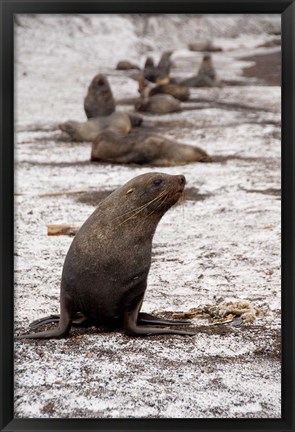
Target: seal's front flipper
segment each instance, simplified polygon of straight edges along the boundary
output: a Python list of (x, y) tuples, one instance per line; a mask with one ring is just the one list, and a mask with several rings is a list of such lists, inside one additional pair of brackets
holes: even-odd
[[(67, 336), (70, 330), (72, 323), (72, 321), (76, 313), (74, 306), (74, 304), (72, 300), (67, 294), (61, 293), (60, 301), (60, 305), (61, 311), (58, 327), (54, 328), (54, 329), (41, 332), (34, 333), (30, 333), (26, 335), (15, 336), (15, 340), (24, 339), (45, 339), (58, 338), (62, 338)], [(43, 324), (46, 318), (40, 320)]]
[(197, 334), (197, 331), (193, 331), (172, 329), (166, 328), (159, 328), (146, 325), (138, 325), (139, 317), (139, 312), (143, 298), (143, 294), (135, 299), (129, 304), (126, 306), (124, 314), (124, 322), (123, 326), (126, 333), (130, 336), (136, 336), (164, 334), (188, 335), (192, 336)]
[(137, 324), (142, 325), (152, 325), (150, 324), (159, 325), (180, 325), (187, 324), (190, 322), (183, 320), (174, 320), (164, 319), (145, 313), (141, 313), (141, 311), (138, 315), (138, 317)]
[(36, 320), (29, 324), (29, 328), (31, 329), (35, 329), (40, 326), (43, 325), (51, 323), (58, 322), (60, 318), (60, 315), (49, 315), (49, 316), (42, 318)]

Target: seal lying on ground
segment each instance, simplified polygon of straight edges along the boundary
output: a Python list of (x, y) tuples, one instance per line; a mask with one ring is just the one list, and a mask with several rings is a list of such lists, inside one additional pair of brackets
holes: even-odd
[(212, 62), (211, 55), (207, 54), (203, 56), (203, 59), (197, 75), (182, 81), (178, 84), (185, 86), (192, 87), (208, 87), (221, 86), (220, 82), (216, 78), (216, 74), (215, 69)]
[(111, 114), (115, 111), (115, 101), (113, 97), (112, 91), (107, 79), (104, 75), (99, 74), (94, 77), (89, 86), (87, 94), (84, 100), (84, 108), (87, 118), (91, 118), (101, 116), (107, 116)]
[(180, 101), (186, 101), (190, 98), (190, 93), (189, 89), (185, 86), (178, 85), (176, 84), (171, 83), (167, 84), (161, 85), (154, 86), (156, 87), (151, 88), (150, 93), (149, 92), (150, 97), (155, 95), (158, 94), (166, 94), (171, 96)]
[(217, 47), (213, 45), (212, 41), (204, 41), (202, 42), (198, 42), (190, 43), (188, 46), (191, 51), (195, 51), (212, 52), (221, 52), (222, 50), (222, 48), (221, 47)]
[(191, 335), (196, 334), (196, 330), (181, 330), (173, 328), (152, 327), (152, 325), (170, 325), (183, 324), (183, 321), (164, 320), (140, 312), (147, 285), (147, 279), (151, 263), (152, 240), (158, 223), (167, 210), (177, 202), (182, 195), (186, 178), (182, 175), (170, 175), (162, 173), (147, 173), (134, 178), (105, 198), (79, 230), (72, 243), (66, 257), (63, 268), (60, 295), (60, 316), (51, 316), (33, 322), (32, 327), (36, 328), (41, 324), (59, 320), (58, 326), (51, 330), (18, 336), (17, 338), (40, 338), (45, 339), (67, 337), (72, 324), (118, 327), (122, 327), (127, 335), (134, 336), (161, 334)]
[(140, 70), (139, 66), (136, 65), (126, 60), (122, 60), (118, 62), (116, 68), (118, 70), (129, 70), (133, 69)]
[(139, 79), (138, 93), (139, 92), (142, 98), (147, 100), (148, 98), (157, 94), (164, 94), (169, 95), (181, 101), (186, 101), (190, 98), (190, 93), (189, 89), (185, 86), (178, 85), (175, 83), (171, 83), (159, 85), (154, 85), (147, 82), (143, 77)]
[(130, 134), (126, 135), (118, 134), (110, 131), (106, 131), (98, 135), (92, 146), (91, 157), (91, 161), (100, 161), (123, 164), (133, 163), (138, 164), (145, 164), (151, 166), (171, 166), (184, 164), (194, 162), (208, 162), (212, 160), (205, 151), (197, 147), (180, 143), (164, 137), (146, 133), (139, 130), (133, 130)]
[(130, 133), (132, 126), (128, 113), (123, 113), (115, 112), (108, 116), (102, 117), (98, 117), (92, 118), (85, 122), (80, 122), (71, 120), (66, 122), (59, 125), (59, 128), (63, 131), (69, 134), (73, 141), (94, 141), (98, 134), (107, 129), (110, 130), (121, 133)]
[(150, 97), (145, 97), (135, 104), (135, 110), (141, 112), (149, 112), (157, 114), (162, 114), (181, 111), (181, 106), (180, 101), (169, 95), (165, 94), (157, 94)]

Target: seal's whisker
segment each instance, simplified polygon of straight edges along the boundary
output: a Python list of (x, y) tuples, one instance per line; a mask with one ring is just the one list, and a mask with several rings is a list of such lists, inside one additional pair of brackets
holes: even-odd
[[(165, 201), (168, 195), (168, 193), (162, 193), (154, 199), (155, 200), (150, 201), (146, 207), (153, 202), (155, 202), (159, 201), (159, 205), (150, 213), (143, 219), (145, 219), (150, 215), (154, 213)], [(138, 211), (137, 215), (139, 213)]]
[(143, 219), (146, 219), (152, 215), (152, 214), (156, 212), (155, 211), (164, 204), (168, 196), (168, 193), (167, 193), (163, 196), (159, 197), (159, 203), (157, 207), (150, 213)]
[(144, 208), (152, 202), (156, 200), (162, 196), (162, 195), (166, 193), (164, 191), (159, 194), (159, 195), (149, 202), (142, 205), (143, 206), (136, 207), (136, 208), (124, 213), (120, 215), (115, 219), (117, 219), (121, 218), (121, 217), (136, 211), (141, 208)]
[(133, 218), (147, 207), (152, 203), (160, 199), (166, 192), (163, 191), (156, 197), (152, 200), (142, 206), (136, 208), (131, 211), (125, 213), (125, 214), (119, 216), (121, 217), (131, 213), (131, 215), (120, 223), (119, 226), (120, 226), (124, 223)]
[(119, 216), (118, 216), (114, 219), (118, 219), (122, 217), (130, 214), (135, 213), (137, 214), (138, 210), (142, 210), (152, 203), (153, 202), (160, 198), (167, 192), (163, 191), (159, 194), (159, 195), (147, 203), (146, 203), (141, 206), (137, 207), (136, 208), (124, 213)]

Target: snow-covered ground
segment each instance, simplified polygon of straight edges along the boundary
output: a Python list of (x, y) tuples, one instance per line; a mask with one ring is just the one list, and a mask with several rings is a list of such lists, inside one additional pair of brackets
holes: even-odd
[[(209, 305), (215, 306), (227, 300), (248, 300), (260, 312), (252, 324), (210, 326), (195, 337), (165, 336), (130, 338), (119, 332), (74, 329), (68, 339), (43, 341), (19, 341), (15, 343), (15, 416), (19, 418), (55, 417), (68, 418), (168, 417), (203, 418), (277, 418), (281, 416), (280, 403), (281, 376), (280, 371), (280, 153), (280, 88), (243, 75), (243, 68), (256, 64), (242, 57), (279, 52), (279, 47), (260, 47), (280, 31), (280, 16), (181, 16), (96, 16), (92, 15), (56, 16), (19, 16), (16, 22), (15, 143), (15, 331), (25, 331), (30, 321), (59, 310), (59, 287), (63, 262), (72, 237), (47, 237), (47, 224), (62, 223), (80, 226), (93, 211), (95, 198), (99, 193), (111, 191), (136, 175), (152, 171), (185, 174), (187, 181), (187, 198), (184, 204), (173, 207), (161, 220), (154, 238), (153, 260), (142, 310), (159, 314), (166, 312), (186, 312), (193, 308)], [(212, 54), (219, 78), (244, 83), (220, 88), (192, 89), (191, 100), (181, 106), (197, 108), (163, 116), (144, 115), (144, 127), (180, 141), (204, 148), (217, 162), (166, 168), (153, 168), (90, 163), (90, 143), (72, 143), (57, 127), (57, 123), (71, 119), (84, 121), (83, 100), (89, 83), (95, 74), (102, 72), (108, 76), (115, 98), (120, 100), (137, 96), (137, 83), (125, 73), (114, 69), (118, 60), (127, 59), (142, 66), (148, 53), (157, 59), (163, 50), (174, 49), (172, 76), (187, 77), (196, 74), (203, 54), (187, 50), (187, 44), (198, 40), (211, 39), (224, 51)], [(192, 325), (208, 325), (208, 319), (192, 318)], [(119, 105), (118, 110), (131, 111), (133, 106)]]

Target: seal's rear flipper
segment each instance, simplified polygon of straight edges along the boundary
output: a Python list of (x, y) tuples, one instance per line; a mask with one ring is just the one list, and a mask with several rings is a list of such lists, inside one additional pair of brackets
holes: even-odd
[(71, 326), (71, 322), (69, 322), (63, 327), (57, 327), (56, 329), (47, 331), (34, 333), (30, 333), (26, 335), (15, 336), (14, 340), (27, 339), (42, 339), (61, 338), (66, 337), (68, 334)]
[(138, 315), (137, 324), (142, 325), (148, 325), (152, 324), (157, 325), (179, 325), (188, 324), (189, 322), (185, 320), (172, 320), (159, 318), (146, 313), (141, 313), (141, 311)]
[(188, 335), (192, 336), (197, 334), (197, 331), (181, 330), (174, 329), (153, 327), (148, 325), (139, 325), (138, 322), (140, 322), (140, 316), (139, 311), (142, 304), (143, 296), (144, 295), (140, 295), (130, 303), (126, 307), (124, 315), (124, 322), (123, 326), (126, 333), (131, 336), (136, 336), (164, 334)]

